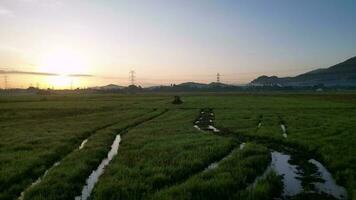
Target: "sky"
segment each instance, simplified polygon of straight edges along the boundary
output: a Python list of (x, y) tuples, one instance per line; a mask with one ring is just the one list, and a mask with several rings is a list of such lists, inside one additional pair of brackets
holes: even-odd
[[(222, 82), (237, 84), (246, 83), (261, 75), (293, 76), (313, 69), (331, 66), (356, 55), (356, 0), (271, 0), (267, 1), (259, 0), (104, 0), (0, 0), (0, 70), (12, 70), (32, 72), (54, 73), (59, 76), (7, 75), (8, 87), (26, 87), (40, 83), (44, 87), (68, 87), (73, 84), (77, 87), (86, 87), (112, 83), (120, 85), (129, 85), (129, 71), (133, 69), (136, 73), (136, 83), (145, 86), (186, 82), (186, 81), (211, 82), (216, 80), (216, 74), (220, 73)], [(91, 75), (93, 77), (68, 77), (69, 74)], [(0, 87), (6, 86), (0, 78)]]

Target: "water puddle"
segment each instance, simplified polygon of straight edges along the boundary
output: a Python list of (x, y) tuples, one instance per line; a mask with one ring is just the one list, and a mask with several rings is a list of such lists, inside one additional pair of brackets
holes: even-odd
[(220, 160), (219, 162), (215, 162), (210, 164), (204, 171), (204, 172), (214, 169), (218, 167)]
[[(284, 187), (281, 199), (288, 199), (293, 196), (313, 194), (319, 196), (321, 200), (325, 196), (330, 196), (336, 199), (347, 199), (347, 193), (344, 187), (337, 185), (330, 172), (319, 162), (313, 159), (309, 159), (306, 155), (302, 155), (296, 151), (292, 154), (287, 154), (289, 153), (271, 150), (271, 154), (272, 160), (269, 166), (261, 176), (257, 177), (253, 183), (248, 187), (254, 187), (258, 181), (266, 177), (269, 172), (273, 171), (278, 175), (283, 176), (282, 180)], [(194, 127), (199, 130), (218, 132), (221, 132), (214, 127), (214, 115), (213, 110), (209, 108), (206, 108), (201, 110), (200, 114), (194, 124)], [(210, 164), (204, 171), (207, 171), (218, 167), (220, 162), (228, 157), (228, 155), (221, 160)], [(280, 125), (284, 138), (287, 138), (287, 127), (282, 119)], [(240, 143), (240, 150), (244, 149), (246, 143)], [(260, 128), (262, 124), (261, 116), (257, 127)]]
[(79, 147), (79, 150), (83, 148), (84, 148), (85, 145), (88, 141), (88, 139), (87, 139), (83, 140), (83, 141)]
[(245, 146), (246, 143), (241, 143), (239, 147), (240, 150), (243, 150)]
[[(220, 165), (218, 164), (230, 157), (233, 151), (231, 151), (231, 152), (220, 160), (216, 162), (211, 163), (204, 171), (205, 172), (216, 168)], [(240, 150), (243, 150), (246, 144), (247, 143), (241, 143), (239, 147)]]
[[(46, 170), (44, 174), (41, 176), (35, 181), (27, 188), (22, 192), (21, 191), (20, 197), (17, 198), (20, 200), (22, 200), (24, 197), (25, 192), (36, 185), (40, 183), (43, 179), (44, 178), (45, 178), (50, 170), (52, 170), (52, 169), (60, 164), (60, 161), (58, 161), (54, 163), (50, 168)], [(84, 148), (85, 145), (88, 141), (88, 139), (84, 139), (86, 140), (83, 140), (78, 149), (80, 150), (80, 149)]]
[(274, 170), (278, 175), (282, 175), (283, 177), (283, 181), (284, 187), (283, 196), (292, 196), (297, 195), (297, 194), (302, 192), (303, 190), (302, 184), (300, 178), (300, 172), (298, 166), (289, 163), (290, 159), (291, 161), (291, 156), (283, 153), (275, 151), (271, 153), (272, 159), (271, 166), (271, 170)]
[(103, 160), (102, 161), (96, 170), (91, 173), (91, 175), (87, 178), (86, 183), (86, 184), (83, 188), (80, 196), (75, 197), (75, 200), (86, 200), (89, 198), (92, 191), (99, 178), (103, 173), (105, 168), (110, 162), (118, 152), (118, 150), (121, 139), (120, 135), (117, 135), (111, 147), (111, 149), (108, 153), (107, 158), (106, 158)]
[[(25, 192), (29, 190), (31, 188), (38, 184), (46, 177), (50, 170), (52, 170), (52, 169), (60, 164), (60, 161), (58, 161), (54, 163), (50, 168), (46, 170), (44, 174), (41, 176), (28, 187), (23, 191), (21, 193), (19, 198), (18, 196), (18, 200), (22, 200), (24, 198)], [(84, 139), (78, 148), (79, 150), (83, 148), (84, 148), (85, 145), (88, 141), (88, 139)]]
[(259, 115), (257, 127), (258, 129), (262, 127), (262, 125), (263, 115)]
[(198, 125), (194, 125), (193, 127), (200, 131), (201, 131), (201, 130)]
[(281, 175), (283, 177), (282, 180), (284, 187), (282, 195), (282, 199), (288, 199), (293, 196), (303, 193), (308, 194), (332, 195), (336, 199), (347, 199), (347, 194), (346, 189), (338, 185), (337, 185), (330, 172), (319, 162), (313, 159), (308, 160), (303, 158), (302, 156), (295, 156), (280, 152), (276, 151), (271, 151), (272, 160), (270, 165), (261, 176), (257, 177), (252, 185), (253, 188), (258, 181), (266, 177), (269, 172), (274, 171), (277, 175)]
[(211, 130), (216, 133), (220, 132), (221, 131), (213, 126), (209, 125), (208, 128), (210, 130)]
[(233, 151), (231, 151), (231, 152), (220, 160), (212, 163), (202, 172), (206, 172), (209, 171), (218, 167), (221, 162), (227, 159), (231, 156)]
[(282, 130), (283, 136), (285, 138), (287, 138), (288, 134), (287, 136), (287, 129), (285, 125), (283, 124), (280, 125), (280, 126)]
[(194, 123), (194, 128), (195, 128), (199, 130), (212, 131), (215, 133), (217, 133), (221, 131), (215, 127), (214, 126), (214, 114), (210, 108), (206, 108), (201, 110), (200, 114), (197, 119)]
[(314, 183), (316, 190), (318, 190), (318, 192), (323, 192), (331, 195), (337, 198), (341, 199), (345, 199), (347, 196), (347, 191), (342, 187), (338, 185), (337, 185), (330, 172), (319, 162), (313, 159), (310, 159), (309, 162), (315, 165), (318, 169), (318, 173), (324, 181), (325, 182), (318, 182)]
[(19, 197), (18, 196), (18, 200), (23, 200), (24, 198), (25, 192), (27, 191), (36, 185), (40, 183), (43, 179), (44, 178), (45, 178), (50, 170), (52, 170), (52, 169), (60, 164), (59, 160), (58, 162), (54, 163), (50, 168), (46, 170), (44, 174), (41, 176), (28, 187), (23, 191), (21, 193)]

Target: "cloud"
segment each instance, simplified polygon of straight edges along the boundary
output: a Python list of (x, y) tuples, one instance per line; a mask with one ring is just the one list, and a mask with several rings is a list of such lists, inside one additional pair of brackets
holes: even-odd
[[(0, 74), (14, 74), (31, 75), (48, 76), (59, 76), (60, 74), (53, 73), (41, 72), (24, 71), (12, 70), (0, 70)], [(93, 77), (93, 75), (87, 74), (70, 74), (67, 76), (74, 77)]]
[(20, 2), (25, 3), (41, 6), (46, 7), (55, 8), (59, 7), (63, 5), (63, 1), (61, 0), (19, 0)]
[(14, 16), (14, 15), (13, 11), (10, 10), (0, 5), (0, 16), (5, 16), (10, 17)]

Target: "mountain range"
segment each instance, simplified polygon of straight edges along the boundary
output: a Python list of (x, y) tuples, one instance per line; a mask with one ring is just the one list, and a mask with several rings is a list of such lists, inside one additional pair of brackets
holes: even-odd
[(321, 85), (329, 87), (332, 86), (356, 86), (356, 56), (343, 62), (327, 68), (318, 69), (305, 73), (299, 75), (294, 77), (288, 77), (266, 76), (261, 76), (253, 80), (250, 84), (256, 86), (314, 86)]

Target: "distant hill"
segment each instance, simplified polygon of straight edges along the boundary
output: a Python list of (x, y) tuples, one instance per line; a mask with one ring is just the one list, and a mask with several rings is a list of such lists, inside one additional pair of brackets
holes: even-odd
[(201, 83), (191, 82), (184, 82), (186, 83), (182, 83), (175, 86), (181, 87), (192, 88), (207, 88), (208, 86), (208, 84)]
[(113, 84), (108, 84), (110, 85), (100, 86), (91, 88), (89, 89), (104, 90), (119, 90), (125, 88), (124, 86), (121, 86)]
[(240, 88), (236, 86), (225, 84), (224, 83), (212, 82), (208, 84), (204, 83), (190, 82), (184, 82), (186, 83), (177, 84), (173, 84), (169, 86), (162, 86), (164, 85), (159, 86), (155, 86), (143, 89), (148, 91), (167, 92), (176, 92), (195, 91), (206, 91), (213, 92), (239, 90), (240, 90)]
[(335, 65), (328, 68), (318, 69), (293, 77), (286, 77), (280, 78), (276, 76), (261, 76), (254, 80), (250, 83), (251, 85), (262, 86), (313, 86), (317, 85), (332, 86), (356, 86), (356, 56), (341, 63)]
[(218, 82), (212, 82), (208, 84), (202, 83), (190, 82), (186, 82), (177, 85), (174, 87), (189, 88), (202, 89), (221, 88), (232, 87), (232, 85), (230, 85)]

